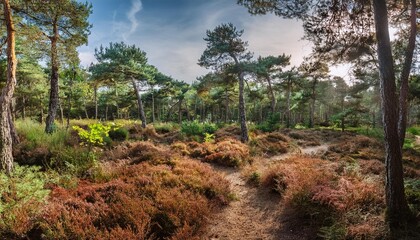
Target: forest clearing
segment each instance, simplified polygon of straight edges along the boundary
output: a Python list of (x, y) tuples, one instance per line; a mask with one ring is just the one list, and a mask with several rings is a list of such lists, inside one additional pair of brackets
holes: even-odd
[(391, 1), (379, 0), (310, 1), (290, 0), (237, 0), (233, 1), (145, 0), (116, 1), (108, 0), (0, 0), (0, 78), (0, 239), (138, 239), (221, 240), (382, 239), (420, 239), (420, 50), (419, 46), (420, 4), (418, 0)]

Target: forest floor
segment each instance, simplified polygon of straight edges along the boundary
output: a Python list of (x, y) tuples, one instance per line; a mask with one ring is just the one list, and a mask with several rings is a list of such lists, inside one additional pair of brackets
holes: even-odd
[[(202, 239), (221, 240), (242, 239), (240, 240), (275, 239), (293, 240), (304, 239), (308, 239), (315, 237), (317, 233), (308, 229), (304, 229), (298, 224), (293, 223), (299, 220), (290, 217), (286, 209), (282, 209), (279, 196), (274, 194), (268, 189), (261, 189), (247, 183), (239, 169), (214, 166), (215, 171), (222, 173), (230, 183), (231, 191), (236, 195), (236, 200), (216, 214), (210, 222), (206, 233)], [(319, 146), (301, 147), (293, 152), (278, 155), (268, 158), (258, 158), (253, 163), (253, 167), (258, 172), (263, 172), (272, 164), (295, 155), (313, 155), (317, 153), (327, 151), (329, 144), (325, 142)]]

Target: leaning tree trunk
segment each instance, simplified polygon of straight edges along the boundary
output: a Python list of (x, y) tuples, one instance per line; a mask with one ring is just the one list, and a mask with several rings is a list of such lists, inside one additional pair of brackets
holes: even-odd
[(10, 131), (10, 120), (9, 116), (10, 112), (10, 105), (16, 84), (16, 67), (17, 63), (15, 51), (15, 30), (9, 0), (3, 0), (3, 4), (4, 16), (6, 22), (7, 32), (7, 81), (6, 85), (2, 90), (0, 98), (0, 155), (1, 169), (5, 170), (8, 175), (13, 171), (13, 157), (12, 153), (13, 141)]
[(409, 38), (408, 45), (405, 52), (405, 59), (403, 67), (401, 74), (401, 78), (399, 105), (399, 121), (398, 123), (399, 131), (400, 147), (402, 148), (404, 141), (406, 132), (407, 122), (407, 117), (409, 85), (409, 77), (412, 64), (415, 47), (417, 30), (417, 26), (416, 22), (417, 20), (416, 11), (417, 7), (416, 0), (411, 0), (410, 26), (410, 34)]
[(54, 35), (50, 38), (51, 42), (51, 69), (50, 92), (48, 115), (46, 119), (46, 124), (45, 133), (52, 133), (54, 130), (54, 120), (55, 120), (58, 107), (59, 99), (59, 91), (58, 78), (59, 80), (58, 72), (59, 64), (58, 59), (57, 42), (59, 37), (58, 34), (58, 28), (56, 22), (53, 26), (53, 33)]
[(394, 65), (389, 35), (387, 6), (385, 0), (373, 0), (376, 35), (378, 43), (377, 48), (379, 64), (380, 80), (382, 107), (382, 114), (384, 131), (386, 158), (385, 162), (386, 166), (386, 194), (387, 216), (391, 229), (401, 227), (401, 224), (407, 221), (410, 211), (405, 197), (404, 186), (402, 160), (402, 151), (400, 145), (398, 126), (398, 122), (399, 116), (396, 92), (395, 75)]
[(133, 78), (132, 77), (132, 82), (137, 98), (138, 105), (138, 109), (141, 121), (142, 121), (142, 127), (145, 128), (147, 124), (144, 110), (142, 101), (140, 92), (138, 88), (136, 80)]

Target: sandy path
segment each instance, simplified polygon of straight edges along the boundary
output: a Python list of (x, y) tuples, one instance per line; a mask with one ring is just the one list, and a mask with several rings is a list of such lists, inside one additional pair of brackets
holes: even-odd
[[(303, 230), (289, 222), (287, 218), (281, 219), (278, 217), (287, 215), (282, 213), (283, 209), (281, 208), (280, 199), (277, 195), (269, 193), (268, 191), (247, 185), (241, 176), (240, 170), (230, 168), (214, 167), (217, 171), (222, 172), (231, 184), (231, 189), (237, 198), (236, 201), (231, 202), (229, 206), (223, 209), (212, 218), (206, 233), (201, 239), (220, 240), (232, 240), (236, 239), (241, 240), (274, 240), (285, 239), (283, 240), (306, 239), (299, 231)], [(291, 156), (297, 153), (287, 153), (267, 159), (261, 159), (256, 165), (259, 172), (261, 172), (271, 164), (275, 162)], [(320, 146), (312, 147), (301, 149), (301, 154), (314, 154), (318, 151), (326, 151), (329, 145), (325, 144)]]
[(278, 208), (279, 198), (271, 194), (258, 192), (259, 190), (246, 185), (245, 181), (241, 177), (239, 171), (234, 169), (220, 168), (216, 168), (225, 174), (226, 178), (231, 182), (231, 189), (237, 198), (237, 200), (231, 202), (229, 206), (225, 208), (212, 219), (207, 233), (202, 239), (226, 240), (231, 239), (239, 239), (243, 240), (254, 239), (276, 239), (276, 231), (279, 227), (276, 218), (277, 214), (273, 214)]

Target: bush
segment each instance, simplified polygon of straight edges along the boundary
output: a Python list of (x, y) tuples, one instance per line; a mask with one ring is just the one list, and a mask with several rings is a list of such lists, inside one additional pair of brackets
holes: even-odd
[(277, 130), (280, 129), (281, 125), (280, 124), (280, 114), (278, 113), (273, 114), (275, 115), (270, 115), (267, 120), (262, 123), (255, 125), (256, 129), (265, 132), (272, 132)]
[(58, 171), (62, 173), (68, 173), (80, 177), (86, 177), (88, 170), (97, 165), (97, 160), (96, 162), (97, 157), (96, 153), (84, 148), (76, 147), (66, 147), (56, 151), (52, 151), (52, 156), (48, 165), (47, 166)]
[(176, 130), (179, 128), (178, 124), (172, 123), (168, 122), (170, 123), (153, 123), (153, 125), (157, 133), (162, 134), (163, 134), (175, 131)]
[(416, 179), (410, 179), (405, 181), (405, 191), (407, 200), (415, 214), (419, 216), (420, 216), (420, 180)]
[(44, 188), (46, 176), (41, 172), (39, 167), (22, 167), (16, 164), (14, 170), (10, 177), (5, 175), (3, 172), (0, 172), (0, 189), (3, 191), (0, 199), (0, 236), (4, 239), (11, 239), (18, 238), (31, 229), (34, 225), (34, 219), (40, 212), (46, 201), (46, 199), (50, 191)]
[(283, 154), (288, 152), (289, 144), (289, 139), (285, 136), (280, 133), (276, 132), (272, 132), (274, 133), (264, 134), (256, 137), (252, 139), (251, 140), (249, 144), (253, 149), (253, 153), (260, 154), (260, 155), (264, 154), (270, 155)]
[(40, 123), (28, 119), (16, 121), (16, 128), (19, 134), (23, 136), (26, 141), (26, 146), (28, 150), (33, 149), (39, 147), (43, 147), (49, 149), (49, 150), (54, 149), (59, 149), (66, 145), (66, 142), (70, 136), (65, 129), (59, 128), (51, 134), (45, 133), (44, 128)]
[(73, 129), (78, 132), (78, 134), (83, 143), (91, 149), (94, 146), (100, 146), (104, 145), (104, 139), (105, 137), (109, 137), (109, 131), (111, 130), (111, 126), (104, 125), (100, 123), (96, 123), (88, 125), (88, 130), (86, 130), (78, 126), (73, 126)]
[(108, 134), (110, 138), (114, 141), (123, 141), (127, 140), (129, 133), (127, 129), (122, 127), (114, 129), (111, 129)]
[(420, 135), (420, 127), (413, 126), (408, 128), (407, 127), (407, 132), (408, 132), (414, 135)]
[(143, 162), (139, 164), (109, 168), (103, 170), (117, 177), (105, 183), (82, 182), (77, 188), (69, 190), (57, 187), (53, 189), (51, 200), (38, 222), (38, 230), (45, 239), (181, 239), (198, 239), (209, 216), (211, 210), (214, 206), (226, 204), (228, 200), (229, 190), (229, 183), (207, 166), (198, 162), (186, 159), (180, 159), (171, 167), (164, 165), (152, 165), (147, 162)]
[(211, 134), (215, 133), (217, 129), (217, 125), (216, 124), (204, 122), (205, 123), (200, 123), (197, 121), (193, 121), (191, 122), (183, 122), (181, 125), (181, 132), (185, 134), (186, 136), (190, 137), (194, 136), (205, 137), (205, 134)]
[(356, 163), (338, 163), (306, 157), (292, 157), (276, 164), (263, 174), (262, 185), (279, 192), (282, 196), (285, 204), (291, 206), (299, 214), (311, 220), (311, 224), (319, 227), (320, 235), (329, 239), (380, 238), (384, 236), (386, 227), (383, 215), (385, 207), (383, 184), (380, 176), (361, 175)]
[(213, 152), (205, 157), (205, 161), (210, 162), (214, 162), (224, 166), (234, 167), (238, 167), (248, 163), (250, 159), (250, 155), (248, 146), (235, 139), (227, 139), (220, 142), (217, 142), (214, 147)]

